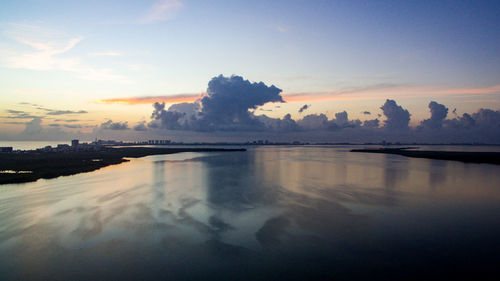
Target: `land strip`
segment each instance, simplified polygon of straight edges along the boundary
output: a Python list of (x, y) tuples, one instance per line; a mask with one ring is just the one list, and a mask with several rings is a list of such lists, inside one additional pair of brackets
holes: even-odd
[(245, 151), (245, 149), (205, 148), (157, 148), (135, 147), (127, 147), (123, 148), (106, 148), (99, 151), (82, 151), (50, 152), (28, 151), (13, 153), (0, 153), (0, 184), (32, 182), (41, 178), (47, 179), (76, 174), (84, 172), (90, 172), (107, 166), (129, 161), (124, 158), (137, 158), (152, 155), (168, 154), (184, 152), (224, 152)]
[(407, 157), (420, 158), (434, 159), (441, 160), (446, 160), (459, 161), (469, 163), (483, 163), (500, 165), (500, 152), (469, 152), (447, 151), (436, 151), (414, 150), (409, 150), (406, 148), (401, 149), (399, 148), (390, 148), (384, 149), (354, 149), (350, 151), (353, 152), (378, 153), (401, 155)]

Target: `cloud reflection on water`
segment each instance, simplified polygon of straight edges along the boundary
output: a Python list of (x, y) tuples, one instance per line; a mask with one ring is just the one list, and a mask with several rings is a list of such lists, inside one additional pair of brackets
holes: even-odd
[[(8, 261), (0, 266), (0, 273), (12, 278), (37, 279), (58, 275), (61, 279), (87, 279), (98, 276), (114, 279), (141, 278), (206, 278), (208, 271), (217, 279), (229, 279), (240, 276), (257, 279), (264, 274), (284, 277), (293, 272), (296, 278), (318, 278), (394, 270), (400, 267), (410, 271), (425, 259), (445, 265), (439, 258), (445, 253), (452, 253), (457, 263), (466, 260), (459, 248), (464, 244), (480, 246), (483, 238), (500, 233), (491, 215), (498, 211), (499, 192), (495, 185), (499, 179), (498, 166), (406, 158), (398, 156), (357, 154), (330, 147), (261, 147), (244, 152), (230, 153), (183, 154), (145, 157), (90, 173), (21, 185), (5, 185), (0, 190), (0, 258)], [(488, 261), (489, 255), (472, 251), (469, 255), (480, 261)], [(499, 248), (498, 242), (490, 243), (487, 253)], [(469, 240), (460, 242), (460, 234), (468, 234)], [(479, 226), (488, 226), (488, 232), (483, 232)], [(472, 236), (468, 231), (472, 226), (476, 231)], [(458, 241), (454, 247), (448, 241)]]

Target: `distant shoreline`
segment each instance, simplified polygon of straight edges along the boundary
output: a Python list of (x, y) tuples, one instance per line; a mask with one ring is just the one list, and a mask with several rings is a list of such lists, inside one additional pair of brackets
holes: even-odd
[(118, 164), (129, 161), (123, 158), (136, 158), (153, 155), (170, 154), (184, 152), (226, 152), (247, 151), (242, 148), (236, 149), (214, 148), (157, 148), (135, 147), (126, 147), (124, 148), (107, 148), (101, 151), (83, 152), (78, 151), (58, 152), (50, 152), (46, 153), (34, 151), (27, 151), (19, 153), (0, 153), (0, 184), (21, 183), (32, 182), (42, 178), (47, 179), (56, 178), (60, 176), (65, 176), (94, 171), (107, 166)]
[(468, 163), (480, 163), (500, 165), (500, 152), (469, 152), (447, 151), (435, 151), (413, 150), (408, 150), (408, 148), (384, 148), (380, 149), (354, 149), (350, 152), (378, 153), (388, 154), (392, 154), (415, 158), (422, 158), (440, 160), (445, 160), (458, 161)]

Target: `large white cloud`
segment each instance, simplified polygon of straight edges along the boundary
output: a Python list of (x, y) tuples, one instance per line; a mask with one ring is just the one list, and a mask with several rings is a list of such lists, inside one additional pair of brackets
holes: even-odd
[(290, 113), (281, 118), (272, 118), (265, 115), (254, 115), (253, 110), (267, 102), (283, 102), (280, 89), (260, 83), (252, 83), (239, 76), (217, 76), (210, 80), (206, 96), (193, 103), (181, 103), (172, 105), (167, 111), (164, 104), (155, 103), (150, 127), (160, 130), (164, 129), (178, 131), (204, 132), (206, 136), (228, 136), (232, 134), (223, 132), (237, 132), (238, 139), (258, 137), (283, 140), (292, 140), (296, 138), (306, 141), (352, 142), (378, 142), (384, 140), (395, 142), (433, 142), (442, 143), (463, 142), (500, 143), (500, 112), (488, 109), (482, 109), (472, 114), (465, 114), (447, 120), (448, 107), (433, 101), (429, 103), (430, 118), (422, 121), (416, 129), (409, 126), (411, 114), (394, 100), (387, 99), (381, 107), (383, 118), (363, 121), (349, 120), (347, 111), (337, 112), (331, 120), (326, 114), (309, 114), (298, 120), (292, 120)]

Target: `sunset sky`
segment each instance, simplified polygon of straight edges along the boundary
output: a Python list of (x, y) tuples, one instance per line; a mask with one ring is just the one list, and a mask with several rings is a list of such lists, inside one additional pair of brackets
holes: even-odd
[[(173, 103), (192, 102), (206, 95), (209, 81), (215, 77), (237, 75), (251, 82), (261, 82), (278, 87), (285, 103), (270, 103), (257, 107), (253, 114), (281, 118), (289, 113), (292, 119), (299, 120), (307, 114), (324, 114), (329, 118), (345, 110), (351, 120), (385, 119), (380, 108), (387, 99), (393, 99), (411, 114), (410, 126), (415, 127), (430, 116), (428, 105), (431, 100), (449, 107), (448, 118), (476, 112), (481, 108), (500, 110), (500, 2), (496, 1), (201, 1), (179, 0), (144, 1), (13, 1), (3, 0), (0, 10), (0, 140), (20, 139), (29, 122), (39, 123), (37, 128), (90, 136), (106, 122), (126, 125), (134, 139), (140, 139), (140, 133), (149, 134), (148, 129), (133, 131), (134, 126), (150, 123), (154, 101), (166, 101), (166, 109)], [(118, 136), (102, 131), (99, 136), (127, 139), (125, 132)], [(310, 105), (304, 112), (298, 112), (305, 105)]]

